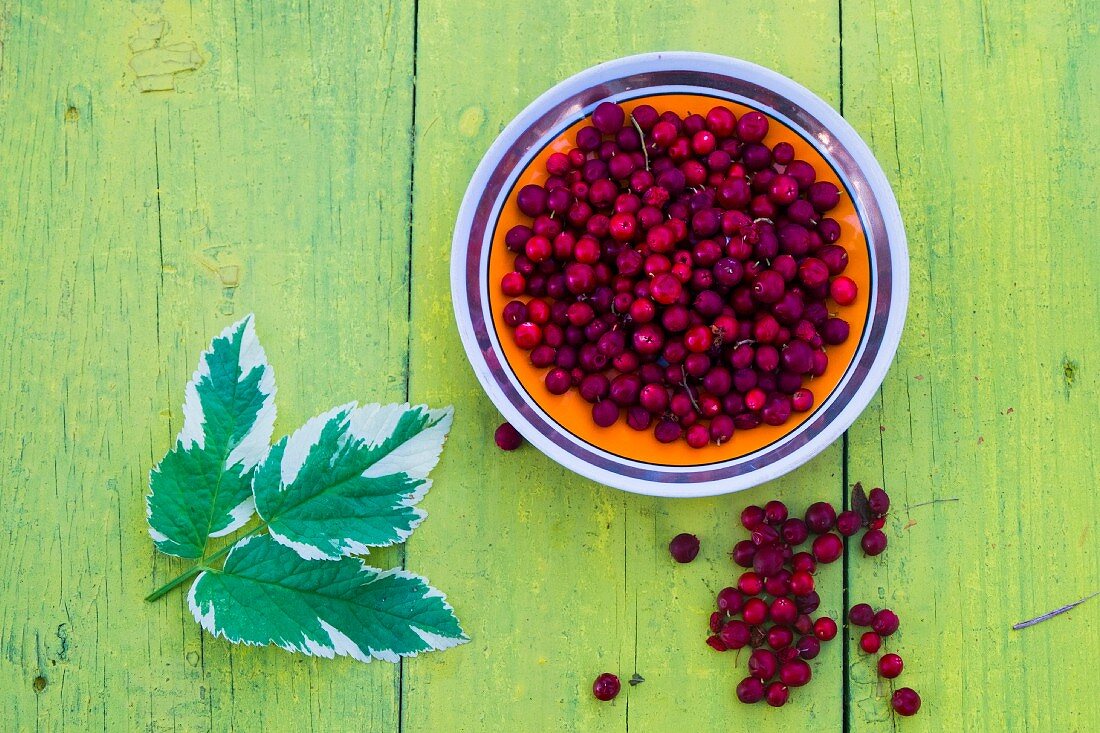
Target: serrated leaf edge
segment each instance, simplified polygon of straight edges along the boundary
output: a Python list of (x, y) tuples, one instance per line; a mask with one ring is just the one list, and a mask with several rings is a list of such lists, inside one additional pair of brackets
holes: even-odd
[[(445, 594), (436, 588), (423, 576), (398, 568), (382, 571), (368, 565), (361, 559), (355, 558), (360, 564), (360, 572), (376, 572), (375, 581), (392, 576), (421, 581), (427, 589), (420, 599), (439, 598), (442, 606), (459, 624), (460, 637), (447, 637), (426, 631), (410, 623), (409, 628), (430, 648), (413, 652), (399, 653), (389, 649), (379, 650), (368, 648), (369, 654), (364, 654), (361, 648), (348, 637), (319, 617), (315, 617), (323, 630), (329, 635), (332, 646), (304, 637), (301, 646), (289, 643), (274, 645), (292, 653), (299, 653), (331, 659), (338, 655), (349, 657), (368, 664), (374, 659), (396, 663), (402, 658), (413, 658), (424, 652), (445, 650), (469, 642), (470, 638), (462, 629), (453, 608), (446, 600)], [(248, 646), (268, 646), (266, 643), (237, 638), (231, 638), (225, 630), (216, 628), (215, 610), (212, 603), (204, 614), (196, 603), (196, 591), (200, 581), (211, 571), (204, 571), (196, 577), (187, 594), (188, 608), (199, 625), (216, 638), (220, 636), (233, 643)], [(233, 546), (226, 560), (227, 563), (234, 552), (257, 538), (253, 536), (242, 539)]]
[[(182, 408), (184, 423), (174, 444), (174, 449), (186, 450), (195, 445), (204, 450), (205, 434), (203, 429), (205, 420), (197, 389), (198, 382), (210, 373), (209, 359), (214, 352), (214, 342), (220, 339), (231, 339), (239, 328), (244, 327), (238, 352), (239, 375), (238, 383), (257, 366), (263, 367), (263, 375), (257, 387), (266, 397), (249, 433), (229, 454), (225, 463), (225, 470), (239, 463), (247, 470), (251, 470), (265, 458), (269, 450), (276, 416), (274, 372), (255, 331), (255, 315), (250, 313), (238, 321), (225, 327), (200, 354), (198, 364), (185, 388), (185, 398)], [(231, 521), (228, 526), (208, 535), (215, 538), (230, 534), (244, 525), (255, 512), (255, 497), (250, 496), (230, 510)], [(158, 545), (172, 539), (154, 528), (152, 522), (151, 490), (144, 496), (148, 531), (152, 540)], [(163, 463), (163, 459), (149, 470), (148, 484), (152, 484), (153, 476)], [(158, 546), (158, 551), (173, 555)]]
[[(341, 412), (346, 413), (341, 421), (348, 424), (345, 439), (355, 438), (376, 445), (393, 433), (397, 421), (385, 432), (386, 423), (372, 437), (362, 432), (361, 425), (383, 409), (393, 409), (398, 421), (403, 413), (421, 407), (434, 421), (415, 437), (422, 436), (430, 430), (440, 430), (443, 435), (430, 463), (435, 466), (446, 442), (453, 419), (453, 406), (433, 409), (424, 404), (392, 403), (386, 405), (371, 403), (361, 406), (354, 401), (333, 408), (312, 418), (292, 434), (282, 439), (287, 441), (280, 464), (280, 492), (285, 491), (295, 480), (325, 426)], [(293, 540), (269, 526), (268, 532), (275, 541), (293, 550), (302, 558), (308, 560), (337, 560), (346, 556), (370, 554), (370, 547), (386, 547), (405, 542), (427, 517), (427, 512), (416, 505), (424, 498), (434, 483), (428, 476), (429, 471), (405, 474), (423, 482), (392, 507), (412, 509), (415, 518), (409, 522), (409, 529), (395, 528), (396, 539), (368, 546), (348, 538), (332, 538), (339, 541), (339, 545), (332, 545), (334, 551), (328, 552), (315, 546)], [(388, 454), (361, 474), (366, 477), (385, 475), (377, 471), (378, 466), (385, 463)]]

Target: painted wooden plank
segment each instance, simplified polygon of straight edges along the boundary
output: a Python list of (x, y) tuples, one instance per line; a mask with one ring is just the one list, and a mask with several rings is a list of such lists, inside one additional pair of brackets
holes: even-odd
[[(868, 139), (894, 182), (909, 234), (913, 281), (910, 315), (898, 360), (873, 406), (851, 431), (849, 479), (888, 487), (896, 509), (888, 525), (892, 546), (880, 559), (851, 558), (851, 599), (896, 608), (902, 628), (885, 646), (903, 655), (908, 667), (896, 683), (913, 687), (924, 696), (923, 708), (906, 730), (1097, 730), (1100, 726), (1100, 682), (1093, 671), (1100, 633), (1100, 606), (1095, 601), (1028, 630), (1012, 631), (1012, 624), (1100, 590), (1100, 555), (1096, 550), (1100, 437), (1096, 415), (1100, 392), (1097, 370), (1100, 256), (1094, 240), (1100, 221), (1095, 203), (1100, 157), (1094, 140), (1100, 87), (1097, 2), (1066, 4), (957, 2), (936, 5), (843, 3), (844, 103), (846, 115)], [(851, 662), (851, 730), (881, 730), (889, 724), (888, 685), (878, 684), (868, 660), (854, 653)]]
[[(399, 706), (398, 669), (392, 665), (304, 659), (278, 650), (239, 649), (200, 633), (178, 592), (151, 606), (142, 596), (184, 566), (154, 554), (143, 525), (147, 473), (179, 430), (182, 390), (202, 346), (225, 324), (253, 310), (279, 384), (277, 435), (341, 400), (404, 400), (406, 389), (409, 183), (413, 12), (407, 3), (336, 7), (315, 3), (169, 2), (120, 8), (117, 3), (6, 3), (0, 21), (0, 189), (1, 331), (18, 342), (1, 359), (4, 389), (0, 434), (5, 490), (0, 493), (0, 528), (9, 545), (0, 556), (0, 688), (9, 702), (3, 717), (12, 730), (332, 730), (354, 721), (360, 729), (395, 730)], [(401, 560), (392, 552), (379, 554), (382, 564)]]
[[(737, 497), (703, 501), (656, 500), (626, 495), (573, 476), (530, 448), (504, 455), (492, 445), (492, 432), (500, 420), (467, 366), (452, 319), (449, 289), (449, 244), (458, 204), (478, 160), (503, 126), (533, 98), (562, 78), (593, 64), (630, 53), (663, 49), (696, 49), (744, 57), (788, 73), (835, 104), (839, 101), (837, 4), (810, 2), (793, 9), (740, 3), (658, 3), (635, 7), (564, 2), (537, 12), (513, 3), (449, 3), (426, 0), (419, 3), (413, 257), (412, 395), (416, 399), (457, 404), (455, 426), (426, 505), (431, 518), (410, 544), (410, 567), (434, 578), (447, 577), (446, 587), (473, 640), (466, 646), (405, 665), (404, 730), (615, 730), (713, 730), (722, 725), (763, 725), (775, 720), (812, 729), (837, 729), (841, 718), (840, 645), (823, 654), (818, 682), (793, 696), (798, 702), (782, 712), (741, 706), (732, 695), (747, 658), (716, 654), (703, 644), (714, 593), (736, 577), (726, 554), (737, 536), (735, 519), (745, 504), (778, 496), (803, 509), (811, 500), (841, 496), (841, 453), (837, 445), (793, 476)], [(591, 680), (602, 671), (617, 672), (625, 682), (636, 670), (647, 681), (606, 705), (591, 698)], [(691, 566), (674, 566), (663, 547), (678, 531), (696, 531), (705, 544), (700, 558)], [(839, 612), (842, 574), (838, 566), (823, 573), (824, 610)], [(801, 29), (797, 44), (789, 36), (791, 28)]]

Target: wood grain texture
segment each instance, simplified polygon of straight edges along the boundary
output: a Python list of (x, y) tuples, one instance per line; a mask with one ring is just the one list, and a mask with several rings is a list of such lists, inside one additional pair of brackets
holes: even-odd
[[(740, 706), (732, 692), (744, 674), (745, 655), (717, 654), (703, 644), (715, 593), (737, 577), (726, 553), (739, 536), (734, 528), (742, 506), (771, 493), (804, 508), (812, 499), (841, 497), (841, 450), (836, 445), (794, 475), (743, 496), (672, 502), (624, 494), (572, 475), (530, 448), (504, 455), (493, 446), (491, 434), (500, 420), (468, 367), (453, 321), (449, 289), (449, 244), (459, 203), (477, 162), (506, 123), (544, 89), (585, 67), (633, 52), (687, 48), (741, 56), (790, 74), (835, 104), (839, 101), (837, 4), (807, 3), (781, 9), (746, 3), (657, 2), (630, 12), (610, 4), (559, 1), (549, 13), (506, 2), (453, 3), (423, 0), (419, 4), (413, 237), (412, 398), (432, 403), (455, 402), (458, 416), (426, 505), (431, 518), (409, 544), (410, 567), (433, 578), (448, 575), (448, 591), (473, 640), (461, 648), (405, 665), (404, 730), (690, 730), (712, 730), (721, 724), (766, 725), (770, 719), (813, 729), (837, 729), (842, 717), (840, 649), (835, 644), (814, 664), (820, 678), (776, 718), (771, 708)], [(608, 705), (591, 697), (592, 679), (602, 671), (616, 672), (625, 682), (635, 671), (647, 680)], [(676, 566), (668, 556), (667, 542), (680, 531), (696, 532), (704, 541), (701, 558), (689, 566)], [(842, 574), (837, 566), (823, 574), (824, 611), (839, 612)], [(804, 29), (797, 52), (788, 53), (781, 32), (794, 26)]]
[[(538, 10), (505, 2), (141, 2), (0, 0), (0, 330), (10, 341), (0, 363), (0, 673), (3, 730), (545, 731), (722, 729), (1095, 731), (1100, 728), (1100, 683), (1092, 672), (1100, 638), (1100, 598), (1024, 632), (1010, 625), (1100, 589), (1097, 329), (1100, 310), (1095, 120), (1100, 113), (1100, 3), (878, 2), (653, 2), (615, 5), (563, 0)], [(877, 399), (849, 434), (847, 466), (839, 443), (793, 475), (740, 496), (675, 502), (626, 495), (580, 479), (530, 449), (503, 455), (491, 443), (499, 419), (468, 368), (452, 321), (448, 274), (451, 233), (460, 198), (480, 157), (505, 124), (539, 93), (573, 72), (623, 54), (687, 48), (739, 56), (786, 73), (840, 108), (870, 144), (894, 184), (908, 229), (913, 272), (910, 317), (898, 359)], [(339, 401), (401, 400), (456, 405), (456, 423), (425, 505), (430, 517), (406, 548), (372, 555), (379, 566), (405, 562), (447, 593), (473, 642), (392, 666), (309, 659), (276, 650), (236, 648), (199, 632), (178, 591), (152, 606), (141, 598), (184, 566), (153, 552), (143, 519), (147, 474), (179, 431), (182, 390), (200, 350), (223, 325), (253, 310), (278, 382), (278, 436)], [(856, 553), (820, 574), (824, 612), (838, 617), (844, 596), (896, 608), (904, 626), (887, 644), (907, 660), (903, 681), (925, 696), (919, 717), (897, 721), (867, 658), (834, 642), (815, 663), (815, 681), (782, 710), (737, 705), (731, 694), (745, 662), (702, 646), (712, 595), (736, 576), (726, 556), (742, 506), (778, 496), (797, 508), (824, 497), (838, 501), (852, 482), (887, 486), (894, 498), (890, 551), (873, 561)], [(647, 678), (609, 705), (592, 700), (590, 682), (602, 670)], [(664, 547), (681, 530), (703, 538), (702, 556), (691, 566), (673, 566)]]
[[(920, 691), (925, 705), (905, 730), (1010, 730), (1087, 731), (1100, 729), (1100, 679), (1092, 672), (1100, 643), (1100, 605), (1094, 602), (1030, 629), (1013, 632), (1011, 625), (1100, 590), (1100, 553), (1096, 552), (1100, 457), (1097, 363), (1100, 269), (1096, 192), (1100, 169), (1095, 120), (1100, 112), (1100, 51), (1097, 2), (1046, 5), (951, 2), (930, 13), (906, 4), (872, 6), (844, 3), (844, 114), (865, 136), (893, 181), (908, 231), (913, 274), (910, 313), (899, 356), (877, 399), (850, 432), (849, 480), (888, 487), (896, 509), (888, 525), (892, 547), (878, 559), (850, 557), (850, 599), (896, 608), (902, 630), (885, 645), (905, 658), (908, 667), (897, 682)], [(851, 658), (851, 730), (880, 730), (890, 725), (887, 685), (879, 685), (866, 657)], [(955, 497), (951, 502), (905, 507)]]
[[(3, 358), (1, 524), (7, 547), (0, 555), (0, 687), (7, 700), (4, 730), (331, 730), (352, 720), (373, 731), (397, 728), (398, 668), (388, 665), (306, 659), (274, 649), (239, 649), (199, 632), (179, 591), (154, 605), (141, 598), (184, 566), (153, 552), (143, 518), (148, 469), (167, 449), (181, 425), (182, 390), (202, 348), (223, 325), (253, 310), (279, 385), (277, 436), (338, 401), (406, 398), (409, 183), (413, 14), (411, 6), (377, 4), (338, 11), (316, 4), (183, 3), (7, 3), (0, 15), (3, 67), (0, 76), (0, 242), (2, 246), (2, 331), (19, 341)], [(202, 59), (196, 70), (175, 72), (196, 54)], [(141, 80), (166, 91), (140, 92)]]

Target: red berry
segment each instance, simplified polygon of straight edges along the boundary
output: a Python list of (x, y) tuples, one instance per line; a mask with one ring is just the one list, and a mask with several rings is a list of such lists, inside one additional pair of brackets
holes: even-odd
[(748, 671), (754, 677), (762, 681), (766, 681), (774, 677), (779, 667), (776, 655), (771, 651), (763, 649), (756, 649), (751, 654), (748, 661)]
[(773, 707), (782, 707), (787, 701), (789, 697), (789, 688), (780, 681), (774, 681), (767, 686), (766, 693), (766, 698), (767, 704)]
[(860, 647), (865, 653), (872, 654), (877, 653), (881, 646), (881, 637), (873, 631), (868, 631), (861, 635), (859, 642)]
[(815, 590), (815, 581), (813, 575), (807, 571), (801, 570), (792, 574), (790, 582), (790, 591), (796, 595), (805, 595)]
[(848, 617), (850, 623), (856, 626), (870, 626), (874, 616), (874, 612), (871, 606), (865, 603), (862, 603), (852, 606), (849, 612)]
[(882, 656), (878, 662), (878, 671), (880, 676), (887, 679), (894, 679), (900, 675), (904, 666), (902, 658), (898, 654), (889, 653)]
[(741, 575), (738, 581), (738, 588), (740, 592), (748, 596), (758, 596), (763, 590), (763, 579), (755, 572), (749, 571)]
[(855, 300), (857, 296), (858, 290), (856, 283), (849, 277), (841, 275), (834, 278), (830, 284), (829, 290), (831, 298), (839, 305), (844, 306), (852, 304)]
[(820, 640), (811, 635), (805, 635), (800, 638), (796, 644), (796, 648), (800, 657), (805, 660), (813, 660), (820, 652)]
[(805, 552), (798, 552), (791, 559), (791, 565), (795, 572), (802, 571), (813, 574), (816, 570), (816, 562), (812, 554)]
[[(669, 551), (675, 561), (679, 563), (689, 563), (694, 560), (698, 554), (700, 547), (700, 542), (696, 536), (688, 533), (681, 533), (673, 538), (669, 545)], [(598, 404), (611, 404), (603, 402)]]
[(746, 622), (738, 620), (731, 620), (724, 625), (719, 633), (719, 638), (727, 648), (734, 649), (739, 649), (749, 644), (751, 637), (751, 630), (749, 626)]
[(868, 525), (869, 529), (879, 530), (883, 528), (885, 524), (885, 517), (878, 517), (870, 520)]
[(749, 540), (744, 540), (736, 543), (731, 553), (731, 557), (735, 564), (745, 568), (749, 568), (753, 567), (753, 562), (756, 550), (756, 545)]
[(836, 524), (837, 531), (842, 535), (846, 537), (853, 536), (862, 525), (862, 521), (859, 515), (855, 511), (848, 510), (843, 512), (837, 517)]
[(808, 684), (812, 676), (810, 666), (804, 661), (800, 659), (795, 660), (782, 666), (779, 671), (780, 681), (790, 687), (799, 687)]
[(621, 688), (621, 684), (619, 679), (616, 675), (609, 673), (603, 673), (596, 678), (593, 684), (593, 694), (599, 700), (604, 701), (608, 701), (617, 696)]
[(807, 539), (809, 531), (807, 526), (803, 520), (796, 518), (790, 518), (785, 521), (781, 528), (781, 535), (784, 541), (789, 545), (793, 547), (799, 545)]
[(765, 516), (765, 520), (767, 524), (775, 526), (781, 525), (788, 518), (788, 510), (786, 506), (783, 502), (776, 500), (772, 500), (767, 503), (764, 508)]
[(888, 494), (881, 488), (876, 487), (869, 492), (867, 497), (869, 509), (873, 515), (880, 516), (884, 515), (889, 511), (890, 501)]
[(750, 505), (741, 511), (740, 519), (742, 526), (750, 532), (765, 523), (765, 509), (755, 505)]
[(783, 553), (778, 546), (771, 544), (765, 544), (757, 549), (753, 559), (753, 568), (756, 573), (764, 577), (771, 577), (777, 573), (782, 569), (784, 561)]
[(744, 596), (736, 588), (730, 587), (725, 587), (717, 594), (717, 607), (719, 611), (732, 614), (737, 613), (741, 610), (744, 602)]
[(724, 612), (716, 611), (711, 614), (709, 622), (709, 628), (714, 633), (718, 633), (721, 629), (724, 623), (725, 616)]
[(752, 597), (747, 600), (744, 605), (742, 611), (742, 617), (746, 623), (752, 626), (758, 625), (762, 623), (766, 620), (769, 609), (768, 604), (763, 600), (756, 597)]
[(774, 626), (768, 630), (766, 639), (769, 646), (776, 650), (780, 650), (790, 646), (793, 642), (793, 632), (786, 626)]
[(496, 430), (494, 436), (496, 444), (501, 450), (510, 451), (514, 450), (521, 446), (523, 442), (523, 438), (513, 426), (506, 422), (500, 425)]
[(865, 554), (869, 556), (876, 556), (884, 552), (887, 546), (887, 536), (879, 529), (869, 529), (861, 539), (861, 546)]
[(736, 691), (736, 695), (739, 701), (743, 703), (750, 704), (756, 703), (763, 699), (765, 695), (765, 690), (763, 682), (756, 678), (751, 676), (742, 680), (737, 686)]
[(836, 561), (841, 555), (843, 551), (843, 541), (836, 535), (830, 533), (821, 535), (814, 540), (812, 547), (813, 555), (819, 563), (830, 563)]
[(814, 623), (814, 634), (819, 640), (828, 641), (836, 637), (837, 631), (837, 624), (833, 619), (826, 617), (820, 617)]
[(771, 604), (769, 614), (772, 620), (777, 624), (789, 625), (794, 623), (798, 615), (798, 611), (794, 601), (786, 597), (781, 596), (774, 599)]
[(892, 695), (891, 703), (893, 708), (899, 715), (906, 716), (911, 716), (917, 713), (921, 705), (921, 698), (912, 688), (898, 688)]
[(716, 651), (720, 652), (724, 652), (728, 650), (728, 646), (716, 635), (711, 635), (706, 640), (707, 645)]
[(516, 328), (513, 335), (514, 340), (517, 346), (526, 350), (530, 350), (537, 346), (541, 343), (543, 335), (541, 327), (535, 323), (529, 321), (519, 324)]
[(889, 636), (895, 632), (898, 628), (900, 623), (897, 615), (892, 611), (888, 609), (882, 609), (875, 614), (871, 623), (871, 627), (875, 632), (881, 636)]
[(829, 531), (834, 525), (836, 520), (836, 513), (832, 505), (826, 502), (817, 502), (810, 505), (806, 511), (805, 518), (806, 524), (810, 531), (816, 534), (822, 534)]

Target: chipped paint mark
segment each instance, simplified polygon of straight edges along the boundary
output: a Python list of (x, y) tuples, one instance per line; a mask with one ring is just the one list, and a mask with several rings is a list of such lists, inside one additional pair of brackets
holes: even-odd
[(985, 441), (984, 436), (979, 436), (977, 440), (977, 444), (980, 445), (984, 444)]
[(32, 681), (32, 688), (35, 693), (41, 693), (45, 689), (47, 685), (47, 681), (45, 677), (41, 675), (37, 675)]
[(1065, 357), (1062, 364), (1063, 370), (1063, 379), (1067, 400), (1069, 396), (1069, 392), (1073, 387), (1077, 379), (1078, 365), (1075, 361)]
[(64, 115), (65, 122), (75, 123), (79, 121), (80, 117), (80, 111), (74, 106), (68, 106)]
[(477, 135), (481, 128), (485, 120), (485, 115), (482, 108), (475, 105), (467, 108), (460, 114), (458, 126), (460, 132), (467, 137), (473, 137)]
[(161, 44), (168, 30), (167, 21), (160, 20), (140, 27), (130, 42), (131, 56), (130, 65), (136, 75), (136, 86), (140, 92), (167, 91), (175, 91), (175, 76), (180, 73), (197, 69), (204, 62), (195, 43), (189, 40)]

